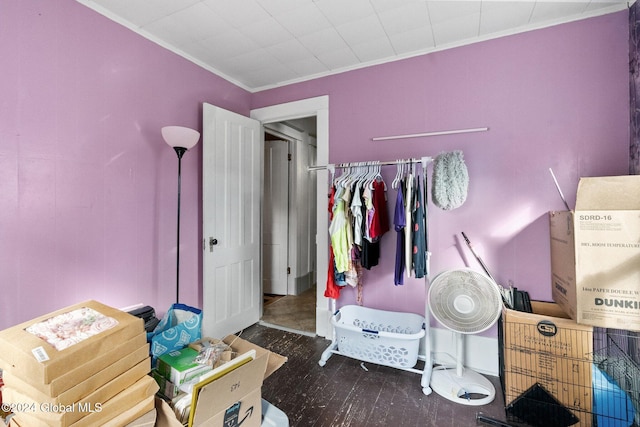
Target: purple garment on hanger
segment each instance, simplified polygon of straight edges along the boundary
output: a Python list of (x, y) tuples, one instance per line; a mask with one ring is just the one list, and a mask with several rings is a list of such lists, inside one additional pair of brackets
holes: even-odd
[(405, 260), (404, 251), (404, 229), (406, 225), (406, 219), (403, 194), (404, 185), (402, 183), (398, 188), (394, 216), (394, 228), (397, 233), (396, 254), (395, 260), (394, 283), (396, 285), (403, 285), (403, 276), (405, 266), (404, 258)]

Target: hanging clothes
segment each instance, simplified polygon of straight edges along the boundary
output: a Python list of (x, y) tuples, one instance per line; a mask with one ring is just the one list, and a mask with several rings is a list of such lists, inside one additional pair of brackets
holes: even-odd
[[(330, 244), (329, 251), (329, 259), (326, 285), (324, 295), (325, 297), (334, 299), (338, 299), (340, 295), (340, 287), (336, 284), (335, 279), (334, 271), (335, 267), (334, 255), (332, 246)], [(329, 206), (328, 204), (329, 220), (331, 221), (333, 218), (333, 209), (335, 193), (336, 187), (332, 186), (329, 196)]]
[(403, 277), (405, 265), (404, 248), (404, 237), (406, 222), (404, 200), (403, 194), (404, 188), (404, 183), (401, 183), (398, 188), (394, 213), (394, 227), (397, 236), (396, 241), (395, 270), (394, 268), (394, 285), (404, 285)]
[(344, 201), (341, 196), (344, 189), (340, 187), (338, 187), (335, 194), (335, 202), (332, 220), (329, 227), (329, 232), (332, 246), (334, 253), (336, 268), (337, 272), (342, 272), (346, 271), (348, 262), (348, 252), (346, 230), (346, 218), (344, 210)]
[(405, 240), (404, 245), (405, 269), (407, 277), (411, 277), (412, 271), (413, 270), (412, 263), (413, 258), (412, 255), (413, 251), (412, 244), (412, 231), (410, 226), (412, 215), (414, 188), (414, 178), (412, 173), (409, 173), (405, 181), (405, 196), (404, 200), (405, 206), (405, 217), (408, 226), (405, 227)]
[(384, 181), (375, 179), (372, 183), (372, 191), (371, 189), (372, 197), (371, 203), (373, 207), (372, 212), (372, 218), (370, 228), (370, 236), (372, 240), (380, 239), (389, 229), (389, 222), (386, 204), (386, 193)]
[[(368, 235), (367, 228), (368, 220), (363, 220), (361, 225), (363, 238), (362, 240), (361, 257), (361, 263), (362, 267), (369, 270), (374, 266), (378, 265), (380, 253), (379, 241), (372, 242)], [(363, 218), (367, 218), (367, 201), (365, 197), (365, 191), (361, 194), (362, 200), (362, 206)]]
[(426, 273), (426, 251), (425, 222), (425, 218), (422, 193), (419, 179), (417, 178), (414, 197), (414, 207), (412, 221), (412, 226), (413, 230), (412, 237), (412, 258), (415, 278), (423, 278)]

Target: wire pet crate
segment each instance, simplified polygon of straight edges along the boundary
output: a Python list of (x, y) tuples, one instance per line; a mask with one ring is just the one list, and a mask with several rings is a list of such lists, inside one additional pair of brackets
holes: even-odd
[(425, 317), (416, 314), (386, 311), (352, 305), (347, 305), (336, 311), (331, 320), (334, 330), (334, 337), (332, 343), (323, 353), (319, 362), (320, 366), (324, 366), (333, 353), (364, 361), (396, 368), (422, 374), (423, 370), (415, 369), (419, 355), (420, 340), (425, 336)]
[(640, 427), (640, 343), (637, 332), (603, 329), (577, 324), (569, 320), (526, 313), (509, 312), (503, 315), (500, 331), (501, 351), (500, 367), (507, 419), (515, 425), (554, 427), (574, 426), (579, 427)]

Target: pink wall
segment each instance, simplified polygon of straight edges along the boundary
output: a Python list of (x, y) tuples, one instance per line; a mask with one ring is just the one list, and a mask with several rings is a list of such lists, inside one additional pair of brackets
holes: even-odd
[[(175, 299), (175, 267), (177, 176), (177, 157), (159, 135), (162, 125), (182, 125), (200, 129), (203, 100), (243, 114), (249, 114), (250, 94), (71, 0), (51, 1), (21, 0), (0, 3), (0, 225), (0, 329), (68, 305), (91, 298), (119, 307), (142, 302), (164, 311)], [(181, 253), (181, 301), (195, 306), (201, 303), (200, 242), (201, 144), (183, 158)]]
[[(332, 163), (417, 157), (458, 149), (463, 150), (470, 177), (468, 200), (462, 207), (453, 211), (443, 211), (429, 204), (432, 275), (447, 269), (469, 266), (481, 269), (459, 234), (464, 230), (495, 277), (506, 285), (510, 280), (519, 288), (529, 291), (533, 299), (551, 299), (548, 211), (564, 209), (548, 170), (553, 169), (573, 208), (578, 177), (627, 174), (629, 165), (628, 15), (626, 11), (610, 15), (498, 39), (262, 92), (252, 96), (252, 108), (325, 94), (329, 94), (330, 136), (330, 159)], [(395, 232), (383, 237), (382, 250), (385, 256), (380, 265), (364, 276), (364, 304), (372, 307), (422, 313), (424, 308), (424, 281), (413, 279), (400, 288), (393, 285)], [(372, 137), (474, 127), (490, 127), (486, 133), (378, 142), (371, 141)], [(353, 303), (356, 295), (349, 289), (343, 292), (339, 304)], [(396, 169), (389, 166), (384, 172), (391, 182)], [(388, 200), (395, 200), (395, 190), (390, 190)]]
[[(499, 281), (511, 280), (540, 300), (550, 298), (547, 210), (563, 208), (547, 170), (552, 166), (572, 205), (579, 176), (621, 174), (628, 172), (628, 25), (626, 12), (518, 35), (258, 93), (252, 95), (140, 37), (71, 0), (52, 2), (24, 0), (0, 3), (0, 244), (0, 329), (90, 297), (118, 307), (143, 302), (164, 311), (174, 299), (175, 261), (176, 155), (161, 141), (160, 127), (174, 123), (201, 129), (201, 104), (206, 101), (245, 115), (253, 108), (326, 94), (330, 95), (330, 158), (332, 162), (423, 156), (455, 149), (463, 149), (471, 178), (468, 202), (456, 211), (444, 212), (430, 205), (430, 236), (433, 249), (432, 272), (476, 263), (459, 239), (460, 230), (466, 232)], [(181, 274), (182, 302), (201, 305), (201, 148), (201, 144), (183, 158)], [(392, 286), (394, 235), (384, 236), (382, 264), (365, 276), (364, 304), (374, 307), (422, 312), (424, 287), (421, 280), (408, 281), (403, 288)], [(476, 126), (490, 126), (488, 133), (373, 143), (370, 137)], [(346, 291), (340, 303), (353, 302), (354, 295)]]

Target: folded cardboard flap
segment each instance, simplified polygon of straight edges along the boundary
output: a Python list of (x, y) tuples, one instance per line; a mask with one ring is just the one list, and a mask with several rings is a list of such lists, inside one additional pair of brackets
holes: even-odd
[(569, 357), (573, 360), (591, 361), (593, 356), (593, 327), (576, 323), (574, 320), (570, 319), (558, 304), (550, 302), (531, 301), (533, 313), (527, 313), (503, 308), (503, 324), (505, 329), (504, 342), (505, 349), (519, 349), (524, 348), (537, 352), (564, 357)]
[(167, 402), (157, 396), (155, 399), (155, 406), (157, 415), (156, 420), (156, 427), (183, 427), (181, 423), (177, 420), (173, 411)]
[[(223, 412), (238, 402), (242, 402), (240, 409), (242, 413), (239, 418), (252, 415), (259, 417), (261, 412), (260, 401), (260, 389), (262, 385), (268, 357), (263, 354), (250, 363), (246, 364), (219, 378), (201, 389), (199, 393), (193, 422), (194, 426), (216, 425), (214, 420), (222, 417)], [(257, 399), (248, 399), (249, 394), (257, 390)], [(223, 422), (216, 423), (222, 426)]]
[(589, 177), (581, 178), (578, 185), (576, 200), (576, 211), (583, 210), (636, 210), (640, 209), (640, 175), (627, 175), (623, 176)]
[(229, 335), (222, 340), (229, 345), (239, 354), (242, 354), (250, 350), (256, 350), (256, 359), (260, 358), (262, 355), (266, 355), (267, 359), (266, 367), (263, 378), (266, 379), (274, 372), (284, 365), (287, 361), (287, 357), (277, 354), (258, 346), (235, 335)]
[[(113, 308), (95, 301), (87, 301), (39, 317), (0, 331), (0, 345), (2, 349), (2, 360), (8, 368), (19, 374), (39, 378), (43, 383), (48, 384), (56, 378), (68, 372), (70, 366), (76, 366), (89, 362), (98, 355), (105, 353), (121, 343), (141, 334), (145, 334), (143, 320), (127, 313)], [(96, 334), (60, 351), (43, 339), (25, 330), (31, 326), (82, 308), (90, 308), (105, 316), (113, 318), (118, 324)]]

